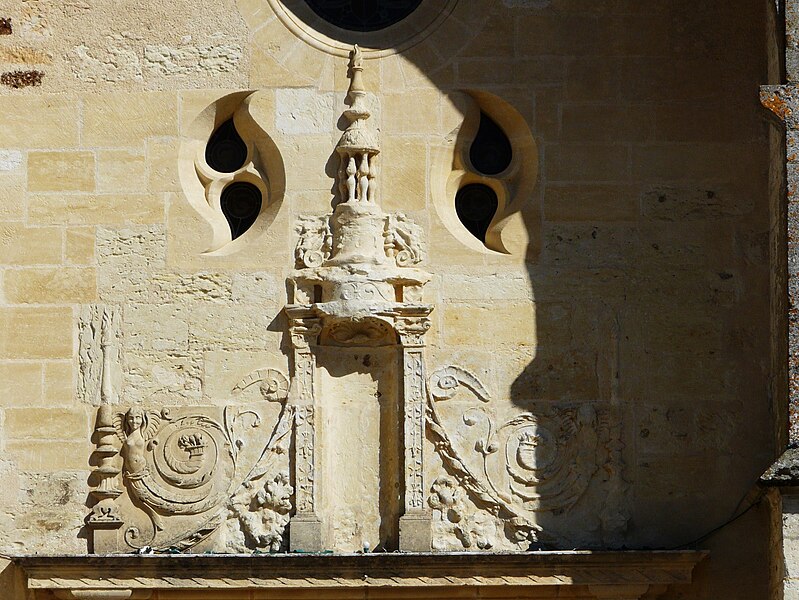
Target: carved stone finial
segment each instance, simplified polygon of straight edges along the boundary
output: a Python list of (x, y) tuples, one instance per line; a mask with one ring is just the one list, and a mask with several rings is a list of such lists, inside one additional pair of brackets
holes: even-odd
[(371, 114), (369, 99), (371, 95), (365, 90), (363, 82), (363, 57), (360, 48), (356, 45), (350, 54), (350, 85), (347, 97), (348, 107), (343, 114), (349, 120), (349, 125), (341, 137), (336, 149), (340, 157), (340, 165), (338, 175), (338, 188), (341, 194), (341, 201), (351, 203), (359, 202), (370, 203), (374, 202), (374, 180), (376, 173), (374, 163), (376, 155), (380, 152), (377, 132), (366, 124)]
[(351, 76), (350, 91), (349, 89), (350, 95), (354, 92), (361, 92), (365, 91), (362, 80), (363, 62), (362, 52), (357, 44), (356, 44), (350, 54), (351, 59), (350, 62)]

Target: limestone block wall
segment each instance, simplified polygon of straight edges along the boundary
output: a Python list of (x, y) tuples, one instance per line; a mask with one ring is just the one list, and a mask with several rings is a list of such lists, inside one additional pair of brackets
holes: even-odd
[[(371, 119), (380, 129), (379, 203), (387, 213), (401, 211), (422, 228), (426, 246), (424, 300), (435, 306), (426, 338), (428, 370), (454, 365), (477, 377), (490, 399), (483, 413), (495, 428), (527, 414), (593, 432), (586, 468), (556, 493), (570, 497), (550, 510), (535, 511), (540, 547), (673, 548), (701, 537), (751, 502), (750, 488), (778, 452), (772, 403), (775, 375), (770, 357), (770, 232), (768, 120), (758, 101), (758, 86), (768, 82), (767, 3), (608, 0), (460, 1), (408, 48), (399, 33), (377, 54), (366, 53), (364, 83), (377, 99)], [(1, 3), (0, 78), (0, 359), (0, 551), (7, 553), (85, 553), (95, 412), (99, 404), (97, 313), (116, 313), (112, 403), (121, 407), (221, 407), (238, 400), (233, 388), (257, 368), (288, 372), (286, 279), (295, 267), (296, 220), (329, 212), (335, 191), (333, 158), (348, 82), (344, 44), (326, 47), (308, 26), (289, 27), (275, 0), (137, 2), (29, 0)], [(215, 248), (214, 225), (194, 161), (215, 126), (235, 113), (244, 140), (258, 148), (270, 198), (250, 233)], [(327, 541), (339, 551), (359, 549), (361, 516), (381, 541), (396, 539), (394, 530), (382, 531), (369, 497), (380, 481), (379, 408), (369, 405), (355, 434), (344, 405), (331, 414), (323, 434), (328, 468), (360, 459), (358, 468), (340, 470), (331, 488), (353, 505), (351, 515), (334, 502)], [(712, 550), (690, 589), (669, 592), (673, 598), (764, 598), (768, 582), (768, 516), (763, 505), (698, 545)], [(487, 181), (500, 192), (502, 219), (494, 222), (485, 246), (461, 225), (453, 205), (458, 186), (476, 177), (463, 157), (477, 130), (481, 110), (502, 126), (514, 149), (514, 168)], [(460, 528), (440, 505), (450, 474), (427, 434), (426, 497), (439, 550), (520, 550), (527, 545), (505, 535), (502, 522), (464, 490), (458, 492), (468, 526)], [(377, 374), (397, 374), (379, 352), (349, 351), (325, 365), (320, 386), (333, 397), (398, 398)], [(442, 421), (449, 429), (463, 426), (462, 413), (482, 402), (472, 394), (440, 404)], [(343, 440), (365, 447), (363, 457), (337, 448)]]

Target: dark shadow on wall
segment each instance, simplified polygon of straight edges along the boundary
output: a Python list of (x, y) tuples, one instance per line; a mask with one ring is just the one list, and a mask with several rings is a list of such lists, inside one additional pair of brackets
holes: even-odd
[[(522, 211), (530, 241), (526, 268), (536, 305), (535, 349), (494, 348), (495, 368), (501, 370), (531, 352), (509, 389), (496, 391), (523, 413), (547, 413), (558, 408), (588, 405), (612, 430), (595, 456), (618, 449), (622, 481), (615, 495), (590, 496), (593, 501), (612, 504), (618, 518), (594, 523), (591, 546), (670, 547), (695, 538), (728, 519), (778, 451), (770, 409), (768, 126), (758, 100), (758, 87), (767, 80), (766, 2), (600, 1), (553, 0), (522, 8), (521, 3), (483, 3), (480, 29), (452, 44), (453, 29), (445, 21), (427, 40), (403, 53), (444, 91), (483, 90), (504, 99), (523, 115), (534, 134), (540, 155), (538, 183), (530, 203)], [(570, 531), (570, 511), (537, 513), (543, 530)], [(758, 512), (733, 527), (766, 536), (765, 518)], [(766, 569), (752, 569), (729, 586), (764, 586)], [(733, 565), (740, 550), (714, 547), (717, 561)], [(462, 25), (475, 5), (461, 1), (451, 18)], [(484, 264), (482, 255), (463, 247), (463, 267)], [(590, 486), (611, 477), (600, 458)]]

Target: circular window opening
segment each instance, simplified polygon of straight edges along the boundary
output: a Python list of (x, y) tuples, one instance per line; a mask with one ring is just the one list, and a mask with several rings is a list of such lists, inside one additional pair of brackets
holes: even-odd
[(345, 30), (361, 32), (370, 32), (380, 30), (399, 22), (409, 16), (421, 4), (422, 0), (305, 0), (309, 7), (320, 17), (331, 24)]

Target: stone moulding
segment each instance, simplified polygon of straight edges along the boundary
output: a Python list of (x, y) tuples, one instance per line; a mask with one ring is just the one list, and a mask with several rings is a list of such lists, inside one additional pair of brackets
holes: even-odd
[[(294, 35), (315, 49), (337, 57), (348, 57), (351, 49), (351, 41), (356, 41), (368, 49), (369, 58), (381, 58), (406, 51), (422, 42), (444, 23), (454, 10), (459, 0), (432, 1), (424, 2), (412, 13), (401, 21), (387, 28), (372, 32), (361, 32), (343, 31), (329, 24), (311, 10), (304, 2), (295, 0), (266, 0), (269, 6), (284, 26)], [(350, 39), (348, 43), (338, 40), (333, 36), (343, 34)]]
[(93, 597), (89, 592), (130, 590), (132, 597), (144, 590), (228, 590), (320, 588), (344, 587), (355, 588), (486, 586), (497, 588), (528, 586), (546, 593), (559, 586), (583, 586), (589, 597), (606, 598), (626, 598), (655, 597), (670, 585), (691, 584), (693, 567), (709, 555), (704, 551), (635, 551), (613, 552), (570, 551), (517, 554), (456, 553), (450, 554), (434, 553), (352, 555), (284, 554), (251, 556), (233, 555), (219, 556), (200, 555), (28, 556), (16, 557), (13, 562), (26, 573), (30, 590), (49, 590), (72, 597)]

